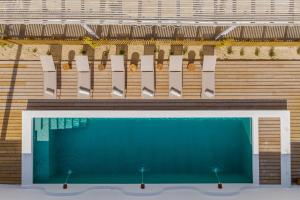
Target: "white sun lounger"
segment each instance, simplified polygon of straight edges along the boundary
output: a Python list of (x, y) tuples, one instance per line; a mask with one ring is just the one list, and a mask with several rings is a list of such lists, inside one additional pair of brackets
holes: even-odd
[(82, 99), (83, 98), (90, 98), (91, 94), (91, 74), (89, 65), (88, 56), (87, 56), (81, 55), (83, 56), (75, 56), (76, 66), (78, 72), (77, 89), (78, 93), (77, 94), (78, 98)]
[(154, 69), (154, 56), (152, 55), (145, 55), (141, 57), (141, 93), (144, 98), (150, 98), (154, 97), (155, 91)]
[(181, 56), (170, 56), (169, 71), (169, 96), (172, 97), (177, 97), (177, 98), (182, 96), (182, 64), (183, 56), (179, 55)]
[(203, 59), (202, 78), (202, 98), (207, 99), (216, 97), (215, 96), (215, 72), (216, 60), (216, 56), (214, 55), (204, 55)]
[(117, 98), (121, 98), (125, 97), (125, 73), (124, 56), (122, 55), (112, 55), (111, 57), (111, 61), (112, 79), (112, 96)]
[(52, 55), (41, 55), (40, 58), (42, 66), (43, 73), (44, 87), (44, 98), (51, 99), (56, 99), (57, 95), (57, 74), (53, 59)]
[(215, 72), (216, 60), (216, 56), (214, 55), (204, 55), (203, 58), (203, 66), (202, 71), (209, 72)]

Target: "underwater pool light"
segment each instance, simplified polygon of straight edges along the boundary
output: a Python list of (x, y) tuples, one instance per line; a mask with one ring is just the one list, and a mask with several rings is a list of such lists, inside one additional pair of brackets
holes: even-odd
[(223, 187), (222, 183), (221, 182), (218, 174), (220, 170), (216, 167), (212, 169), (214, 170), (213, 171), (216, 177), (218, 184), (218, 189), (222, 189)]
[(68, 170), (67, 176), (63, 185), (63, 189), (67, 189), (68, 188), (68, 184), (67, 183), (69, 178), (72, 173), (72, 170)]

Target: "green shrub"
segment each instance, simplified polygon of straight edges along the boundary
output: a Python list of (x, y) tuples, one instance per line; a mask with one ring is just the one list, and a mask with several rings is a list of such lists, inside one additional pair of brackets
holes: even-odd
[(300, 55), (300, 47), (298, 47), (297, 50), (297, 54)]
[(199, 55), (202, 59), (203, 55), (203, 50), (200, 50), (199, 53)]
[(255, 49), (255, 55), (258, 56), (260, 55), (260, 50), (257, 46)]
[(121, 55), (125, 55), (125, 50), (120, 50), (119, 53)]
[(233, 51), (232, 46), (228, 46), (227, 49), (227, 54), (233, 54)]
[(275, 55), (275, 51), (274, 47), (271, 47), (269, 51), (269, 55), (270, 57), (274, 57), (276, 54)]
[(51, 55), (51, 51), (52, 50), (48, 49), (46, 54), (49, 55)]
[(84, 50), (83, 47), (80, 51), (80, 54), (85, 55), (86, 55), (86, 50)]
[(170, 49), (169, 53), (170, 55), (174, 55), (174, 51)]
[(3, 48), (4, 48), (8, 45), (4, 43), (0, 43), (0, 47)]
[(184, 46), (183, 51), (183, 55), (185, 55), (188, 51), (188, 47), (186, 46)]
[(244, 56), (245, 52), (244, 53), (244, 48), (241, 48), (240, 51), (240, 56)]

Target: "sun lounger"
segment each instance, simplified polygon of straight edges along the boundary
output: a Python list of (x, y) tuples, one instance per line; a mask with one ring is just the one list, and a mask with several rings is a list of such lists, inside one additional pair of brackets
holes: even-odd
[(78, 72), (77, 89), (78, 93), (77, 94), (78, 98), (90, 98), (91, 94), (91, 74), (89, 65), (88, 56), (75, 56), (76, 66)]
[(122, 55), (112, 55), (111, 58), (112, 79), (112, 96), (114, 97), (121, 98), (125, 97), (125, 73), (124, 56)]
[(203, 59), (202, 78), (202, 98), (206, 99), (213, 98), (214, 98), (215, 94), (215, 72), (216, 60), (216, 56), (214, 55), (204, 55)]
[(154, 69), (154, 56), (152, 55), (148, 55), (146, 56), (142, 56), (141, 59), (141, 93), (144, 98), (150, 98), (154, 97), (155, 92), (155, 88)]
[(202, 98), (206, 99), (213, 98), (215, 95), (215, 72), (202, 72)]
[(55, 99), (57, 96), (57, 74), (53, 59), (54, 58), (50, 55), (42, 55), (44, 56), (40, 56), (40, 58), (42, 66), (43, 73), (44, 87), (44, 97), (48, 99)]
[(183, 57), (181, 56), (170, 56), (169, 71), (169, 96), (172, 97), (177, 97), (177, 98), (182, 96), (182, 61)]

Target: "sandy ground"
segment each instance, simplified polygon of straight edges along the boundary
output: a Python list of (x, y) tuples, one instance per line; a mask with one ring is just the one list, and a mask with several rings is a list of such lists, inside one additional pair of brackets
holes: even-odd
[[(222, 47), (217, 47), (216, 50), (217, 57), (220, 59), (250, 59), (257, 60), (280, 59), (291, 60), (300, 59), (300, 55), (297, 54), (298, 47), (274, 47), (274, 51), (275, 55), (271, 58), (269, 54), (271, 47), (266, 46), (258, 47), (251, 47), (247, 46), (243, 47), (239, 46), (232, 46), (232, 53), (228, 54), (228, 47), (224, 46)], [(51, 45), (22, 45), (20, 60), (38, 60), (40, 55), (45, 55), (50, 48), (51, 50)], [(80, 55), (82, 53), (83, 47), (82, 45), (64, 45), (61, 50), (61, 52), (53, 52), (57, 54), (61, 54), (63, 60), (68, 60), (76, 55)], [(15, 60), (17, 53), (18, 45), (2, 45), (0, 48), (0, 60)], [(103, 45), (95, 48), (95, 59), (101, 59), (103, 52), (109, 50), (110, 55), (115, 54), (116, 52), (116, 45)], [(197, 59), (201, 58), (200, 53), (202, 50), (202, 46), (187, 46), (187, 52), (183, 55), (185, 59), (189, 57), (188, 56), (191, 51), (195, 52), (195, 58)], [(144, 51), (144, 45), (128, 45), (128, 54), (131, 59), (131, 55), (136, 52), (141, 56)], [(159, 45), (159, 49), (165, 51), (164, 58), (168, 59), (170, 52), (170, 45)], [(255, 56), (255, 49), (259, 48), (260, 54)], [(244, 55), (240, 54), (242, 48), (244, 51)]]
[(21, 189), (20, 186), (14, 186), (0, 185), (0, 192), (1, 196), (0, 199), (11, 200), (19, 199), (26, 200), (41, 200), (39, 199), (48, 200), (56, 199), (65, 200), (63, 199), (70, 200), (68, 199), (77, 200), (86, 200), (103, 199), (107, 200), (111, 199), (116, 200), (161, 200), (200, 200), (198, 199), (205, 200), (219, 199), (232, 200), (236, 200), (241, 199), (245, 200), (249, 199), (262, 200), (264, 199), (269, 200), (269, 199), (276, 200), (298, 200), (300, 196), (300, 187), (295, 186), (290, 188), (268, 187), (264, 188), (252, 189), (246, 189), (239, 191), (234, 192), (231, 194), (224, 192), (224, 195), (212, 195), (204, 194), (198, 191), (186, 189), (176, 190), (170, 190), (156, 194), (151, 194), (147, 189), (134, 195), (135, 194), (124, 194), (123, 192), (109, 189), (103, 190), (98, 190), (96, 189), (83, 192), (76, 195), (60, 194), (52, 194), (46, 191), (33, 189)]

